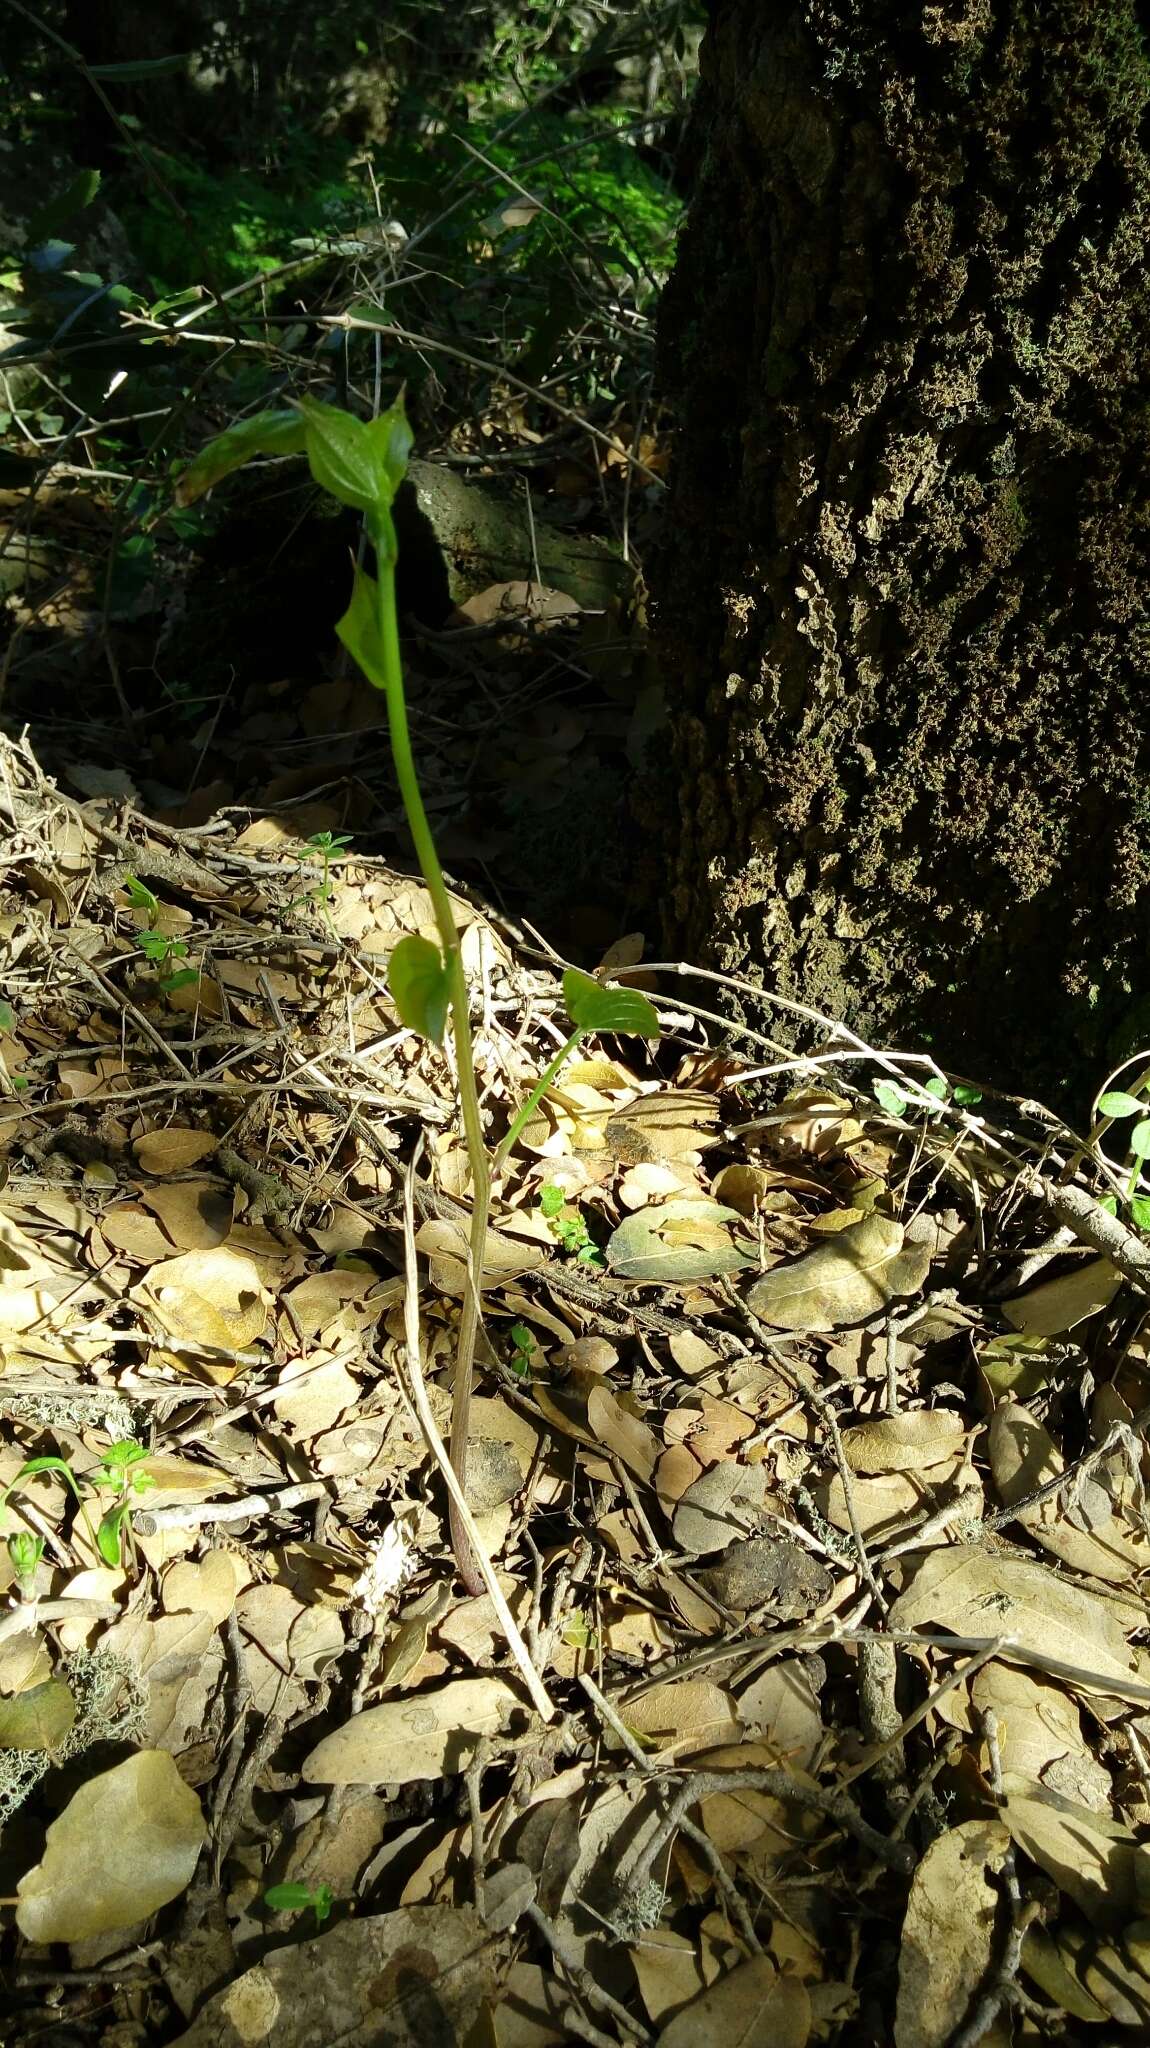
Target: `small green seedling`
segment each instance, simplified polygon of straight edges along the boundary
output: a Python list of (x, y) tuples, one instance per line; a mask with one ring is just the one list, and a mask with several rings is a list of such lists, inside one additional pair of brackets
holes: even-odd
[[(74, 1496), (91, 1544), (107, 1564), (118, 1569), (124, 1561), (125, 1541), (131, 1550), (130, 1514), (139, 1496), (156, 1484), (151, 1475), (134, 1469), (149, 1455), (145, 1447), (129, 1439), (113, 1443), (101, 1458), (98, 1468), (84, 1476), (84, 1482), (99, 1490), (111, 1490), (118, 1496), (94, 1529), (84, 1499), (82, 1485), (69, 1461), (52, 1454), (27, 1460), (0, 1496), (0, 1510), (26, 1478), (49, 1472), (58, 1473)], [(20, 1539), (17, 1531), (8, 1538), (10, 1560), (13, 1556), (12, 1544)]]
[(330, 904), (333, 892), (330, 876), (331, 863), (352, 844), (352, 835), (324, 831), (312, 835), (306, 842), (308, 847), (319, 854), (322, 862), (322, 871), (320, 881), (302, 896), (293, 900), (289, 907), (293, 911), (305, 902), (314, 902), (321, 910), (334, 937), (338, 938), (330, 913)]
[(14, 1573), (17, 1587), (21, 1599), (28, 1599), (32, 1595), (36, 1573), (45, 1551), (45, 1538), (26, 1530), (9, 1533), (6, 1546), (9, 1561)]
[(901, 1117), (916, 1109), (929, 1117), (937, 1116), (948, 1102), (959, 1107), (973, 1106), (982, 1100), (981, 1090), (959, 1082), (952, 1087), (942, 1076), (933, 1076), (922, 1084), (923, 1092), (933, 1098), (938, 1105), (937, 1109), (928, 1106), (922, 1102), (920, 1097), (908, 1095), (896, 1085), (884, 1079), (877, 1080), (872, 1087), (873, 1097), (888, 1114)]
[[(1132, 1218), (1139, 1229), (1150, 1230), (1150, 1198), (1137, 1193), (1146, 1161), (1150, 1156), (1150, 1105), (1143, 1096), (1120, 1090), (1104, 1093), (1097, 1104), (1099, 1112), (1105, 1117), (1120, 1121), (1131, 1118), (1136, 1118), (1127, 1135), (1126, 1148), (1132, 1162), (1124, 1196)], [(1112, 1201), (1106, 1205), (1116, 1209), (1117, 1203)]]
[(545, 1184), (540, 1190), (540, 1210), (547, 1221), (551, 1232), (565, 1253), (580, 1263), (601, 1268), (606, 1264), (601, 1253), (591, 1237), (584, 1219), (578, 1210), (568, 1205), (562, 1190), (553, 1184)]
[(158, 919), (160, 906), (157, 898), (147, 885), (132, 874), (124, 879), (123, 888), (132, 907), (143, 912), (147, 917), (149, 930), (154, 930)]
[(155, 1487), (153, 1476), (136, 1468), (149, 1455), (145, 1447), (129, 1439), (114, 1442), (102, 1456), (99, 1471), (90, 1475), (94, 1486), (112, 1491), (117, 1497), (102, 1518), (96, 1533), (97, 1547), (104, 1562), (117, 1569), (123, 1564), (125, 1551), (134, 1556), (134, 1546), (131, 1527), (131, 1514), (141, 1495)]
[(298, 1882), (285, 1882), (267, 1888), (263, 1895), (265, 1904), (275, 1911), (299, 1912), (310, 1909), (314, 1912), (316, 1927), (321, 1926), (330, 1915), (333, 1903), (333, 1892), (327, 1884), (311, 1886)]
[(541, 1100), (577, 1046), (592, 1032), (658, 1039), (661, 1027), (651, 1002), (640, 991), (607, 985), (576, 969), (567, 969), (562, 980), (565, 1003), (574, 1028), (553, 1061), (548, 1065), (514, 1118), (497, 1151), (495, 1161), (497, 1168), (502, 1165), (519, 1136), (531, 1120)]
[(74, 1496), (92, 1546), (97, 1547), (96, 1534), (89, 1517), (80, 1484), (69, 1462), (58, 1456), (45, 1454), (26, 1460), (0, 1496), (0, 1512), (5, 1508), (12, 1494), (19, 1489), (27, 1478), (50, 1472), (58, 1473)]
[[(188, 947), (186, 942), (154, 930), (138, 932), (135, 943), (152, 966), (160, 968), (173, 961), (188, 957)], [(159, 986), (166, 994), (199, 981), (199, 969), (192, 967), (160, 975)]]
[(331, 898), (330, 867), (333, 859), (344, 852), (352, 844), (352, 834), (333, 834), (328, 830), (311, 836), (307, 842), (308, 846), (320, 854), (322, 863), (322, 878), (315, 891), (316, 900), (326, 904)]
[[(6, 1094), (19, 1092), (28, 1086), (28, 1076), (11, 1072), (4, 1057), (0, 1053), (0, 1093)], [(8, 1035), (14, 1032), (16, 1027), (16, 1017), (11, 1004), (6, 1000), (0, 998), (0, 1033)]]
[(598, 1645), (598, 1633), (585, 1614), (577, 1609), (567, 1619), (561, 1631), (561, 1639), (566, 1645), (584, 1652), (590, 1651)]
[(511, 1357), (508, 1362), (511, 1370), (518, 1379), (530, 1381), (535, 1347), (535, 1338), (529, 1327), (522, 1323), (517, 1322), (511, 1325), (510, 1334), (513, 1348)]

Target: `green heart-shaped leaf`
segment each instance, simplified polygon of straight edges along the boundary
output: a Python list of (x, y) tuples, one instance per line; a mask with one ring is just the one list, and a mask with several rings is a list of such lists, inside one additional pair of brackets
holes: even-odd
[(656, 1039), (661, 1035), (659, 1021), (651, 1002), (640, 991), (616, 986), (609, 987), (576, 969), (568, 969), (563, 976), (564, 1000), (572, 1022), (584, 1031), (603, 1033), (610, 1032)]
[(305, 445), (305, 425), (300, 413), (264, 413), (236, 423), (206, 445), (179, 478), (175, 492), (176, 504), (183, 506), (191, 504), (225, 477), (257, 454), (291, 454), (303, 452)]
[(449, 1004), (449, 985), (447, 968), (439, 948), (424, 938), (414, 935), (402, 939), (391, 954), (387, 971), (388, 987), (402, 1022), (437, 1044), (442, 1043)]

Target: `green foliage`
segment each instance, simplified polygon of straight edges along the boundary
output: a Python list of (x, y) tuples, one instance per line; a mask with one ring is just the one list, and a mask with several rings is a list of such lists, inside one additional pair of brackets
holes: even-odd
[(351, 152), (345, 145), (318, 142), (286, 122), (275, 165), (267, 174), (246, 167), (221, 169), (145, 142), (140, 145), (144, 162), (156, 175), (153, 183), (142, 177), (139, 157), (126, 157), (123, 177), (112, 186), (115, 206), (155, 294), (210, 282), (223, 289), (256, 273), (272, 271), (293, 256), (296, 239), (315, 235), (317, 225), (329, 227), (332, 236), (364, 209), (364, 190), (348, 176), (346, 165)]
[[(151, 929), (136, 934), (135, 943), (150, 965), (158, 969), (170, 967), (170, 963), (187, 957), (189, 950), (186, 942), (168, 934)], [(158, 986), (166, 994), (197, 983), (201, 975), (198, 968), (192, 966), (158, 974)]]
[(573, 1024), (582, 1032), (618, 1033), (656, 1040), (660, 1035), (660, 1025), (653, 1006), (645, 995), (636, 990), (609, 986), (575, 969), (567, 969), (563, 976), (564, 1000)]
[[(123, 1562), (125, 1546), (131, 1547), (130, 1515), (137, 1498), (156, 1484), (150, 1474), (137, 1469), (148, 1456), (147, 1449), (129, 1438), (110, 1444), (95, 1469), (79, 1480), (69, 1460), (49, 1453), (26, 1460), (0, 1496), (0, 1512), (28, 1478), (48, 1473), (58, 1474), (75, 1499), (91, 1542), (107, 1564), (118, 1568)], [(95, 1530), (88, 1516), (83, 1487), (112, 1492), (115, 1498)], [(19, 1574), (17, 1555), (26, 1555), (19, 1531), (8, 1536), (8, 1554)]]
[(535, 1349), (535, 1338), (529, 1327), (519, 1322), (511, 1324), (510, 1334), (513, 1349), (509, 1362), (511, 1370), (517, 1378), (526, 1381), (530, 1380)]
[(37, 1569), (43, 1557), (46, 1545), (43, 1537), (26, 1530), (10, 1532), (6, 1545), (8, 1557), (22, 1597), (30, 1596)]
[(929, 1117), (938, 1115), (942, 1107), (949, 1102), (958, 1107), (970, 1107), (982, 1100), (981, 1090), (966, 1084), (950, 1084), (945, 1078), (935, 1075), (921, 1084), (923, 1092), (938, 1104), (938, 1109), (930, 1107), (916, 1094), (912, 1095), (888, 1080), (880, 1079), (873, 1084), (872, 1091), (874, 1098), (889, 1115), (900, 1117), (916, 1111)]
[(409, 935), (400, 941), (392, 951), (387, 967), (387, 985), (401, 1022), (436, 1044), (443, 1042), (450, 1002), (450, 983), (444, 956), (435, 944), (418, 935)]
[(605, 1266), (605, 1260), (592, 1238), (582, 1214), (567, 1202), (562, 1190), (549, 1182), (541, 1188), (539, 1206), (552, 1234), (564, 1252), (579, 1263), (601, 1268)]
[(334, 1896), (329, 1886), (323, 1883), (313, 1886), (298, 1882), (284, 1882), (267, 1888), (263, 1895), (265, 1904), (275, 1911), (299, 1912), (310, 1909), (314, 1913), (316, 1927), (321, 1926), (330, 1915)]
[[(1150, 1232), (1150, 1198), (1139, 1192), (1145, 1162), (1150, 1156), (1150, 1106), (1144, 1093), (1135, 1093), (1125, 1090), (1110, 1090), (1102, 1094), (1097, 1103), (1097, 1109), (1103, 1117), (1119, 1121), (1136, 1118), (1127, 1134), (1126, 1145), (1131, 1164), (1125, 1192), (1125, 1200), (1132, 1220), (1139, 1229)], [(1105, 1202), (1111, 1213), (1116, 1213), (1118, 1204), (1114, 1197)]]
[(133, 908), (143, 911), (148, 917), (149, 929), (154, 929), (159, 913), (159, 901), (149, 887), (134, 875), (128, 875), (124, 881), (123, 888)]

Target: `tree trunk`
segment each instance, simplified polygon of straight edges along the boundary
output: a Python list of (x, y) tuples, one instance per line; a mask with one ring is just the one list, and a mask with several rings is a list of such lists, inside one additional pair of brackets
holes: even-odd
[(661, 374), (680, 421), (666, 540), (653, 574), (656, 632), (673, 728), (670, 806), (678, 848), (669, 916), (677, 942), (695, 957), (802, 999), (880, 1039), (929, 1040), (950, 1063), (1009, 1082), (1046, 1087), (1128, 1045), (1150, 1022), (1150, 896), (1146, 719), (1150, 409), (1147, 405), (1150, 67), (1134, 0), (712, 0), (691, 144), (696, 159), (689, 219), (661, 318)]

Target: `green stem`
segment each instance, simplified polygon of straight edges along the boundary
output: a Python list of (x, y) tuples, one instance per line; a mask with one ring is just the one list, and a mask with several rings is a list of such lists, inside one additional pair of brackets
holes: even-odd
[(587, 1035), (585, 1028), (577, 1027), (540, 1077), (515, 1117), (495, 1153), (494, 1164), (496, 1171), (501, 1167), (515, 1142), (530, 1120), (545, 1093), (570, 1055)]
[[(395, 549), (389, 517), (385, 524), (372, 522), (371, 534), (377, 557), (380, 638), (390, 744), (399, 788), (420, 869), (430, 896), (444, 958), (455, 1048), (458, 1087), (473, 1195), (468, 1264), (454, 1372), (450, 1451), (451, 1463), (461, 1482), (465, 1484), (473, 1361), (480, 1316), (479, 1292), (485, 1257), (490, 1198), (490, 1180), (474, 1064), (467, 986), (453, 911), (420, 790), (412, 752), (404, 692), (395, 595)], [(473, 1595), (485, 1590), (453, 1502), (450, 1517), (454, 1553), (463, 1579)]]

